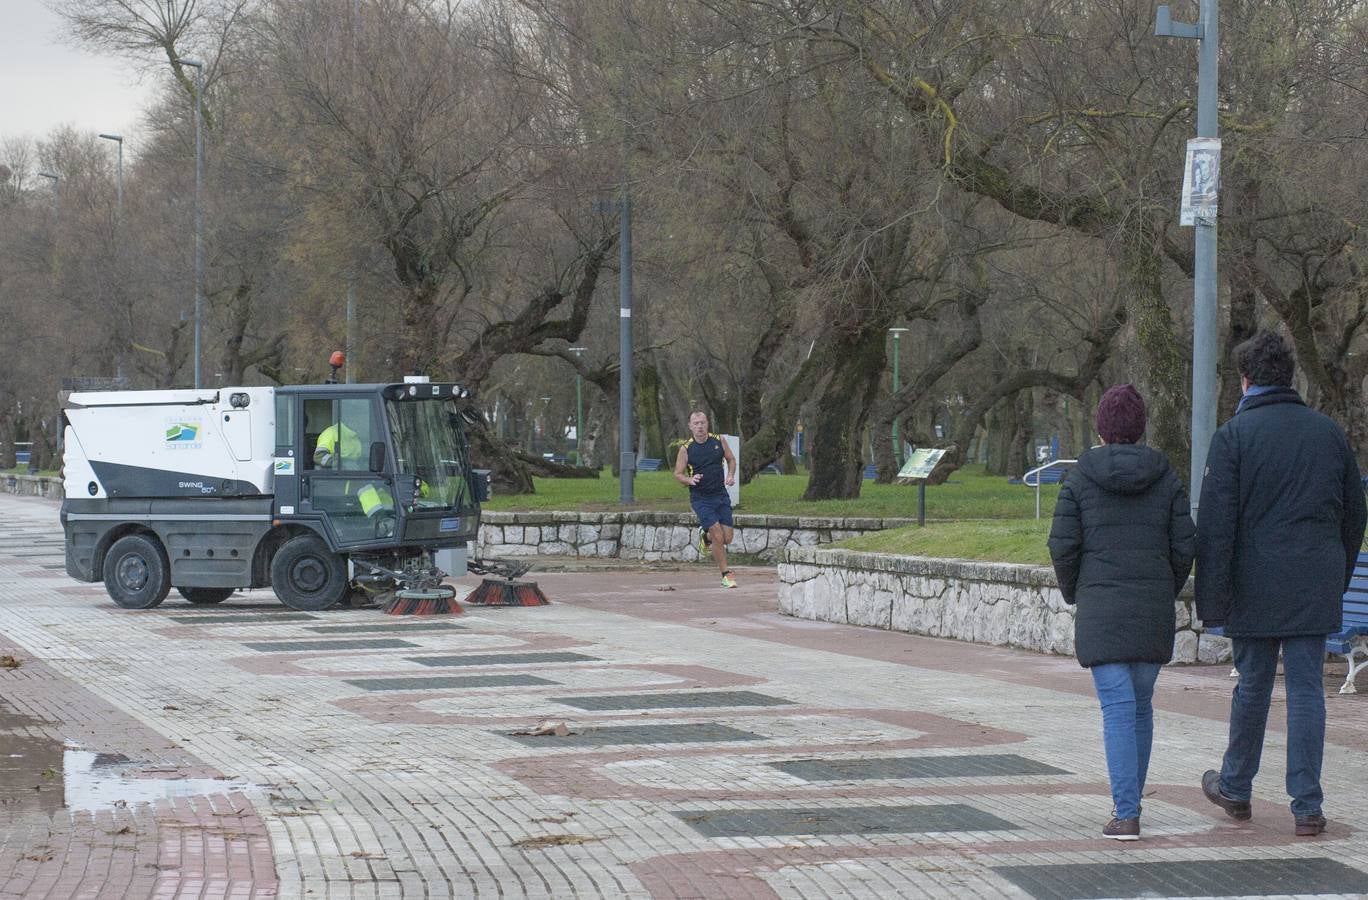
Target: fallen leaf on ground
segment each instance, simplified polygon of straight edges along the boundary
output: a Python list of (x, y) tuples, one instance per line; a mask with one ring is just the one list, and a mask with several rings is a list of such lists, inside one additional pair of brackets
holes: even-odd
[(548, 720), (542, 722), (532, 729), (512, 732), (515, 735), (540, 736), (554, 736), (563, 737), (575, 733), (571, 731), (564, 721), (556, 721)]
[(656, 590), (662, 592), (672, 592), (676, 590), (675, 586), (669, 585), (664, 585), (660, 586), (657, 586)]
[(555, 846), (574, 845), (600, 841), (602, 838), (591, 836), (566, 834), (568, 835), (549, 835), (527, 838), (513, 842), (512, 846), (525, 849), (535, 849)]
[(535, 823), (563, 824), (576, 814), (575, 812), (566, 812), (558, 817), (554, 816), (534, 819), (530, 822)]
[(12, 655), (7, 654), (0, 657), (0, 668), (7, 669), (16, 669), (22, 666), (22, 660)]
[(367, 852), (358, 850), (350, 852), (350, 857), (358, 859), (388, 859), (384, 854)]

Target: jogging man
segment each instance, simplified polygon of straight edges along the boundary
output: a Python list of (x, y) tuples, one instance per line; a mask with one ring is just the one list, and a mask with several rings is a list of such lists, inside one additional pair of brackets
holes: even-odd
[[(690, 503), (700, 522), (700, 549), (709, 549), (720, 570), (722, 588), (733, 588), (737, 586), (728, 569), (725, 546), (733, 540), (732, 509), (727, 487), (735, 483), (736, 461), (728, 446), (716, 435), (710, 434), (707, 414), (702, 411), (692, 411), (689, 418), (690, 439), (679, 451), (674, 469), (674, 479), (690, 488)], [(723, 473), (723, 461), (726, 465), (725, 479)]]

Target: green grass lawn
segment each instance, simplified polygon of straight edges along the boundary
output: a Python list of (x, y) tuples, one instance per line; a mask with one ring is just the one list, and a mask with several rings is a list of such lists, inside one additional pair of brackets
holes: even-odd
[[(842, 517), (917, 517), (917, 488), (912, 485), (880, 485), (864, 480), (859, 499), (806, 502), (800, 499), (808, 483), (805, 475), (762, 475), (742, 487), (738, 513), (801, 516)], [(1000, 519), (1026, 519), (1034, 516), (1034, 490), (1020, 485), (1009, 485), (1004, 477), (984, 475), (982, 466), (970, 466), (953, 473), (950, 483), (927, 488), (926, 514), (929, 520)], [(536, 494), (497, 496), (483, 506), (491, 510), (550, 510), (605, 511), (621, 509), (618, 480), (607, 471), (599, 479), (535, 479)], [(634, 481), (635, 502), (628, 509), (688, 511), (688, 491), (667, 472), (638, 472)], [(1041, 492), (1042, 517), (1047, 520), (1053, 511), (1058, 485), (1046, 485)]]
[(1042, 565), (1050, 565), (1046, 543), (1050, 525), (1050, 518), (986, 521), (929, 522), (925, 527), (911, 526), (874, 533), (840, 542), (836, 547), (867, 552)]

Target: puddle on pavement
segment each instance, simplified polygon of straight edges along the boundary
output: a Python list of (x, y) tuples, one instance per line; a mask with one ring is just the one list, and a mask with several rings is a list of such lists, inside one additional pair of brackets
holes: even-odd
[(65, 805), (72, 810), (96, 810), (179, 797), (219, 794), (248, 790), (247, 782), (222, 779), (139, 777), (135, 771), (126, 771), (119, 763), (101, 764), (101, 758), (107, 755), (68, 746), (63, 753), (63, 776), (65, 791)]
[(39, 811), (50, 815), (62, 807), (63, 793), (62, 773), (64, 744), (44, 734), (46, 722), (17, 713), (7, 702), (0, 698), (0, 815), (11, 817), (27, 811)]
[(140, 777), (137, 763), (120, 754), (98, 752), (51, 737), (55, 724), (20, 714), (0, 698), (0, 816), (13, 819), (24, 813), (54, 814), (61, 809), (91, 811), (149, 803), (168, 798), (220, 794), (249, 789), (247, 782), (228, 779)]

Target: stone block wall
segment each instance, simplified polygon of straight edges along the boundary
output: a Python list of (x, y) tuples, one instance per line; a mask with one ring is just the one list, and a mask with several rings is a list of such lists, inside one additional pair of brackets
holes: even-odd
[[(648, 561), (694, 561), (699, 558), (697, 521), (690, 513), (644, 512), (485, 512), (483, 516), (476, 553), (481, 556), (507, 557), (547, 555), (630, 559)], [(735, 537), (728, 550), (776, 561), (785, 549), (810, 547), (910, 523), (914, 520), (873, 518), (816, 518), (751, 515), (736, 515)]]
[(29, 496), (39, 496), (49, 499), (62, 500), (64, 495), (61, 479), (56, 477), (21, 474), (0, 475), (0, 488), (10, 493)]
[[(1047, 567), (888, 555), (806, 547), (786, 550), (778, 567), (780, 583), (779, 604), (781, 612), (801, 618), (853, 624), (1063, 655), (1074, 654), (1074, 608), (1063, 602), (1052, 570)], [(1195, 623), (1191, 593), (1187, 589), (1176, 602), (1177, 631), (1173, 661), (1184, 663), (1229, 661), (1230, 649), (1228, 639), (1203, 633)]]

